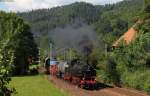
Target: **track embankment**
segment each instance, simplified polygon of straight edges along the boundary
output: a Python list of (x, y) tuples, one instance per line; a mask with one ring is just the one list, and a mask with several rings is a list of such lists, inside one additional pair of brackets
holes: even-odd
[(86, 90), (76, 87), (78, 86), (73, 85), (68, 82), (62, 80), (52, 76), (47, 75), (49, 76), (47, 77), (49, 81), (54, 83), (55, 85), (59, 87), (61, 91), (65, 91), (66, 92), (71, 96), (150, 96), (150, 95), (148, 95), (142, 92), (134, 90), (126, 89), (124, 88), (110, 87), (103, 84), (100, 84), (100, 86), (99, 90), (95, 90), (89, 91), (91, 90)]

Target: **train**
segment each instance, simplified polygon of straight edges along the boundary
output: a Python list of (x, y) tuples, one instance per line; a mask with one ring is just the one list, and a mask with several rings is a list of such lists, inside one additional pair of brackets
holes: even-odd
[(49, 66), (46, 66), (47, 72), (49, 72), (50, 75), (55, 76), (58, 78), (60, 78), (73, 84), (76, 85), (81, 88), (86, 89), (96, 89), (98, 88), (96, 78), (96, 71), (94, 67), (89, 64), (85, 64), (83, 63), (78, 59), (74, 59), (70, 61), (65, 61), (49, 60), (48, 58), (49, 62)]

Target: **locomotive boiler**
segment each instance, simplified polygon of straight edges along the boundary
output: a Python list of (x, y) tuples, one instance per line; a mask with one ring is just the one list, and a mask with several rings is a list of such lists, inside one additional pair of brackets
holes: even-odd
[(75, 59), (75, 60), (70, 61), (72, 62), (59, 62), (58, 67), (58, 72), (57, 76), (63, 79), (72, 83), (73, 84), (78, 85), (78, 87), (85, 88), (91, 88), (89, 89), (97, 88), (97, 84), (95, 79), (96, 75), (96, 70), (91, 65), (82, 63), (81, 64), (80, 60)]

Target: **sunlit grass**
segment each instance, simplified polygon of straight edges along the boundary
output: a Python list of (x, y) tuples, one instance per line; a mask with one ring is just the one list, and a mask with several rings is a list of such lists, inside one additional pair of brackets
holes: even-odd
[(44, 75), (38, 75), (36, 76), (31, 76), (17, 77), (13, 77), (11, 82), (10, 83), (11, 86), (15, 87), (15, 88), (17, 92), (17, 94), (13, 94), (13, 96), (69, 96), (64, 92), (60, 91), (59, 88), (58, 88), (53, 84), (44, 78)]

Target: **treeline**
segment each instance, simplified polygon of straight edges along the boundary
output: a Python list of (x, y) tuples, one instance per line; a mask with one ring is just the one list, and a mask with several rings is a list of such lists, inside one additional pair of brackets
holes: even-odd
[(107, 5), (103, 8), (108, 8), (109, 10), (104, 11), (99, 17), (97, 22), (95, 23), (96, 29), (96, 31), (106, 44), (111, 45), (116, 39), (117, 38), (119, 37), (131, 27), (138, 19), (138, 18), (142, 11), (144, 3), (143, 4), (143, 0), (125, 0), (125, 1), (112, 5)]
[(27, 74), (29, 64), (28, 59), (29, 56), (34, 56), (32, 57), (37, 58), (37, 54), (38, 52), (37, 47), (34, 41), (32, 33), (30, 32), (30, 28), (28, 24), (27, 24), (20, 18), (13, 13), (10, 13), (0, 12), (0, 96), (10, 96), (10, 95), (14, 90), (8, 87), (8, 85), (7, 85), (11, 79), (10, 76), (15, 75), (23, 75)]
[[(56, 28), (64, 28), (69, 25), (72, 26), (74, 26), (75, 22), (78, 28), (79, 27), (84, 23), (90, 25), (94, 25), (96, 30), (98, 34), (101, 34), (98, 36), (102, 36), (106, 33), (110, 33), (110, 35), (113, 34), (113, 40), (116, 36), (120, 36), (124, 31), (128, 29), (128, 26), (130, 26), (134, 23), (136, 18), (140, 13), (140, 11), (143, 7), (143, 0), (127, 0), (116, 4), (110, 5), (112, 4), (104, 5), (99, 5), (95, 6), (91, 4), (82, 2), (78, 2), (68, 5), (57, 7), (49, 9), (43, 9), (35, 10), (27, 12), (22, 13), (18, 13), (18, 15), (22, 17), (30, 23), (32, 32), (36, 38), (36, 39), (38, 43), (41, 47), (43, 49), (47, 49), (48, 47), (48, 41), (52, 40), (51, 39), (48, 35), (49, 34), (50, 36), (52, 32), (51, 31)], [(101, 39), (104, 39), (106, 37), (101, 37)]]

